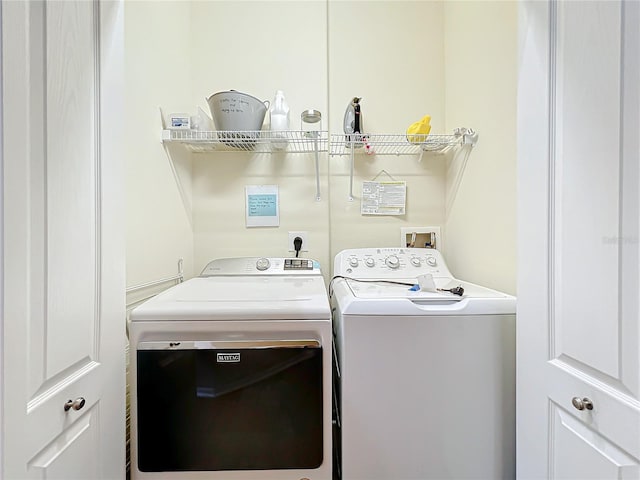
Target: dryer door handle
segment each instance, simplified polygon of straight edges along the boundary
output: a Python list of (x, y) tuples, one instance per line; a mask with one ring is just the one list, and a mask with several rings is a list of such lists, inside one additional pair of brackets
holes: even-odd
[(166, 341), (142, 342), (137, 345), (137, 350), (210, 350), (233, 349), (265, 349), (288, 348), (321, 348), (321, 344), (319, 340), (313, 339), (295, 339), (293, 340), (251, 340), (235, 341), (217, 340), (195, 341), (184, 341), (180, 340)]

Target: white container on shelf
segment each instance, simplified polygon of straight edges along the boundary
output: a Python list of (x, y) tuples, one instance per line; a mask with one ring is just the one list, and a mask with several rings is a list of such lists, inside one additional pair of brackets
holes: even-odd
[(288, 141), (286, 130), (287, 132), (290, 127), (290, 119), (289, 108), (282, 90), (277, 90), (273, 102), (272, 102), (269, 110), (270, 118), (270, 124), (272, 147), (277, 150), (281, 150), (287, 147)]

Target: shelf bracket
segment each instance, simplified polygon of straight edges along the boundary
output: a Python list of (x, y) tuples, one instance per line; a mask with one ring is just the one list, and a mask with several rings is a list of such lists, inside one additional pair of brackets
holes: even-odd
[(319, 160), (318, 139), (314, 137), (314, 147), (315, 159), (316, 181), (316, 201), (321, 201), (320, 184), (320, 177)]
[(353, 187), (354, 167), (354, 163), (355, 149), (353, 144), (351, 144), (350, 153), (350, 182), (349, 197), (349, 201), (353, 201), (354, 200), (353, 193)]

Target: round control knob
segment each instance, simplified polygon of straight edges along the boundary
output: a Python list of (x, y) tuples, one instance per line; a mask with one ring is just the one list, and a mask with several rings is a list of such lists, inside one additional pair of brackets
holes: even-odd
[(385, 259), (385, 263), (388, 267), (392, 269), (396, 269), (399, 268), (400, 264), (398, 257), (395, 255), (391, 255)]
[(263, 271), (268, 269), (270, 267), (270, 263), (268, 259), (266, 258), (259, 258), (256, 263), (256, 267), (259, 271)]
[(352, 258), (349, 258), (349, 265), (352, 267), (357, 267), (359, 263), (358, 258), (354, 257), (350, 257)]
[(421, 264), (420, 258), (416, 257), (412, 257), (411, 260), (412, 265), (419, 267)]
[(436, 257), (428, 257), (426, 261), (429, 266), (433, 267), (437, 266), (437, 262), (435, 258)]
[(367, 267), (374, 267), (375, 265), (375, 261), (373, 258), (369, 257), (365, 259), (365, 263)]

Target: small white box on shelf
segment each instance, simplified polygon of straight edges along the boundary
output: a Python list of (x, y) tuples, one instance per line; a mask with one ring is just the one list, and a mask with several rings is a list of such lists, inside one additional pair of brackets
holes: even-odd
[(169, 124), (168, 129), (176, 129), (180, 130), (187, 129), (187, 130), (191, 128), (191, 123), (190, 119), (191, 119), (190, 115), (185, 113), (175, 113), (169, 115)]

